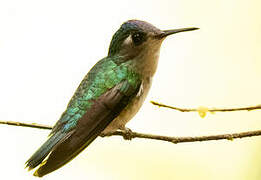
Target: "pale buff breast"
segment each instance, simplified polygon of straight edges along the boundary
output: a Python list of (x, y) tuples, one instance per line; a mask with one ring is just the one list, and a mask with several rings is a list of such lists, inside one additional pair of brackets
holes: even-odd
[(142, 78), (142, 84), (139, 91), (137, 95), (121, 113), (109, 124), (103, 132), (104, 133), (113, 132), (119, 129), (123, 129), (125, 128), (125, 124), (134, 117), (139, 110), (143, 103), (148, 93), (151, 86), (152, 80), (152, 78), (157, 68), (160, 47), (161, 45), (161, 41), (154, 41), (156, 42), (151, 41), (146, 50), (133, 60), (132, 61), (132, 68), (134, 68), (136, 72), (140, 74)]

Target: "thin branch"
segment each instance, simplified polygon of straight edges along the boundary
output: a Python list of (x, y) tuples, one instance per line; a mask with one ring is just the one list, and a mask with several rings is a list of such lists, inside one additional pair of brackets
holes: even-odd
[(231, 140), (238, 138), (242, 138), (256, 136), (260, 136), (261, 134), (261, 130), (256, 130), (258, 131), (252, 131), (236, 133), (229, 134), (211, 135), (207, 136), (183, 137), (176, 137), (166, 136), (147, 134), (140, 133), (134, 132), (130, 132), (129, 134), (125, 134), (127, 133), (121, 131), (117, 131), (113, 133), (109, 134), (105, 134), (105, 136), (114, 136), (116, 135), (125, 137), (126, 136), (128, 137), (124, 139), (140, 138), (158, 140), (160, 140), (174, 143), (175, 144), (179, 143), (192, 142), (198, 142), (216, 140), (224, 140), (224, 139), (233, 141)]
[(52, 128), (52, 126), (45, 125), (33, 123), (26, 123), (11, 121), (0, 121), (0, 124), (3, 124), (17, 126), (27, 127), (34, 128), (43, 129), (47, 129), (51, 130)]
[[(244, 111), (244, 110), (248, 111), (261, 109), (261, 105), (256, 105), (258, 106), (253, 106), (237, 108), (223, 108), (217, 109), (219, 108), (214, 108), (210, 109), (206, 108), (208, 112), (220, 112), (237, 111)], [(152, 104), (160, 107), (163, 107), (172, 109), (183, 112), (194, 112), (199, 111), (198, 107), (197, 109), (193, 108), (183, 108), (175, 107), (167, 105), (153, 101), (151, 101)]]
[[(177, 144), (177, 143), (192, 142), (198, 142), (216, 140), (223, 140), (221, 139), (232, 140), (238, 138), (242, 138), (256, 136), (260, 136), (261, 134), (261, 130), (256, 130), (258, 131), (252, 131), (236, 133), (228, 134), (213, 135), (205, 136), (185, 137), (177, 137), (165, 136), (149, 134), (145, 134), (131, 131), (118, 131), (101, 135), (101, 137), (117, 136), (121, 136), (125, 139), (141, 138), (165, 141)], [(0, 124), (3, 124), (17, 126), (35, 128), (52, 130), (52, 127), (47, 125), (42, 125), (34, 123), (30, 124), (29, 123), (25, 123), (9, 121), (0, 121)]]

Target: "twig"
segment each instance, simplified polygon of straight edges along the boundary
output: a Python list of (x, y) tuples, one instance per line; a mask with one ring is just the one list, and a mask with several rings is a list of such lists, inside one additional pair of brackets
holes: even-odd
[[(242, 138), (256, 136), (260, 136), (261, 134), (261, 130), (256, 130), (258, 131), (252, 131), (236, 133), (228, 134), (213, 135), (205, 136), (186, 137), (174, 137), (157, 135), (147, 134), (140, 133), (134, 132), (129, 133), (129, 135), (127, 134), (128, 137), (130, 137), (130, 139), (135, 138), (142, 138), (147, 139), (160, 140), (174, 143), (175, 144), (179, 143), (192, 142), (198, 142), (216, 140), (223, 140), (221, 139), (232, 140), (238, 138)], [(116, 136), (114, 135), (122, 136), (126, 136), (126, 133), (121, 131), (116, 131), (116, 132), (109, 134), (104, 135), (107, 136)]]
[[(244, 110), (248, 111), (261, 109), (261, 105), (256, 105), (258, 106), (253, 106), (238, 108), (219, 108), (221, 109), (215, 108), (211, 109), (207, 109), (207, 111), (212, 112), (220, 112), (237, 111), (244, 111)], [(191, 108), (180, 108), (167, 105), (153, 101), (151, 101), (152, 104), (160, 107), (163, 107), (172, 109), (183, 112), (194, 112), (199, 111), (199, 109)]]
[[(260, 136), (261, 134), (261, 130), (256, 130), (258, 131), (252, 131), (236, 133), (228, 134), (213, 135), (205, 136), (185, 137), (175, 137), (156, 135), (150, 134), (146, 134), (130, 131), (126, 132), (122, 131), (118, 131), (111, 133), (104, 134), (100, 137), (118, 136), (122, 136), (125, 139), (142, 138), (147, 139), (160, 140), (170, 142), (177, 144), (177, 143), (192, 142), (198, 142), (216, 140), (220, 140), (224, 139), (231, 140), (238, 138), (242, 138), (256, 136)], [(25, 123), (9, 121), (0, 121), (0, 124), (4, 124), (9, 125), (27, 127), (43, 129), (52, 129), (52, 127), (47, 125), (42, 125), (34, 123), (30, 124), (29, 123)]]
[(34, 128), (43, 129), (47, 129), (51, 130), (52, 128), (52, 126), (45, 125), (33, 123), (26, 123), (11, 121), (0, 121), (0, 124), (3, 124), (17, 126), (27, 127)]

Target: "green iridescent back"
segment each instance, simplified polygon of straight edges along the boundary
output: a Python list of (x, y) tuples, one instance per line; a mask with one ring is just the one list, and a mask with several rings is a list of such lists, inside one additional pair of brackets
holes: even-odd
[(88, 73), (82, 81), (76, 91), (69, 103), (66, 110), (62, 115), (60, 119), (56, 124), (53, 129), (51, 133), (52, 134), (60, 130), (65, 131), (69, 131), (73, 129), (77, 124), (78, 120), (85, 114), (97, 98), (107, 91), (107, 90), (112, 88), (119, 83), (124, 80), (128, 80), (129, 84), (136, 88), (140, 83), (140, 76), (131, 69), (126, 65), (131, 62), (129, 61), (119, 64), (118, 63), (118, 57), (108, 57), (99, 61)]

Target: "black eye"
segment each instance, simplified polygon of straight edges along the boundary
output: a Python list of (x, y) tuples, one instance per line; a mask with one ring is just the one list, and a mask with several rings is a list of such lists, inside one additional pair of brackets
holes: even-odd
[(146, 39), (146, 38), (145, 34), (140, 32), (135, 32), (137, 33), (132, 34), (132, 37), (133, 43), (137, 46), (143, 43)]

